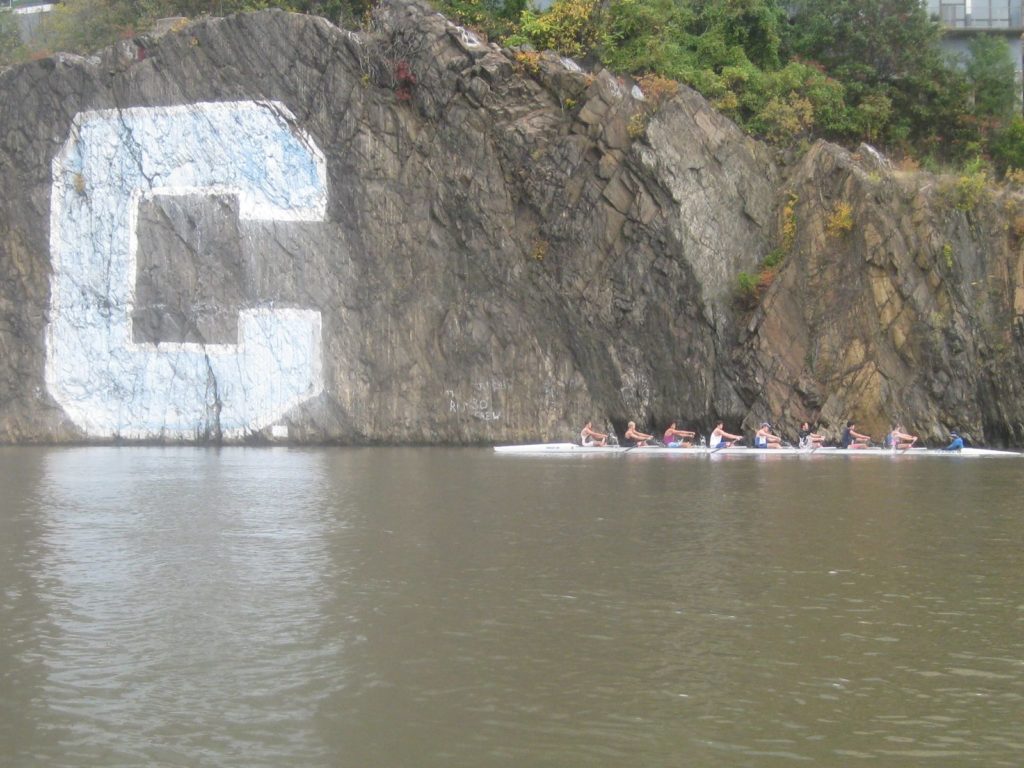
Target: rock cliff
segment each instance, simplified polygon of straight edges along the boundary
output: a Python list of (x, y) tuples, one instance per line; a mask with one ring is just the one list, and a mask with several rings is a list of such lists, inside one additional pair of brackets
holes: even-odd
[[(570, 439), (587, 418), (621, 431), (628, 418), (658, 429), (674, 418), (705, 431), (715, 416), (748, 427), (766, 417), (789, 429), (805, 417), (835, 432), (850, 414), (878, 433), (893, 418), (937, 441), (955, 424), (978, 442), (1024, 444), (1021, 338), (1024, 299), (1017, 197), (1006, 191), (964, 198), (955, 180), (896, 172), (867, 147), (855, 155), (823, 143), (785, 165), (686, 88), (666, 99), (604, 71), (590, 72), (550, 54), (514, 53), (489, 44), (419, 4), (392, 2), (380, 6), (370, 31), (343, 31), (321, 19), (273, 11), (192, 22), (181, 20), (88, 59), (61, 55), (0, 73), (0, 181), (0, 441), (55, 442), (116, 440), (476, 443)], [(754, 271), (770, 252), (779, 263), (755, 295), (737, 298), (737, 275)]]
[(1024, 413), (1021, 402), (1024, 340), (1024, 204), (1019, 190), (978, 186), (978, 179), (897, 172), (867, 146), (854, 154), (820, 142), (789, 173), (779, 208), (781, 232), (789, 216), (794, 235), (784, 262), (742, 331), (735, 358), (740, 368), (753, 374), (745, 380), (742, 398), (756, 413), (784, 414), (786, 423), (798, 422), (803, 414), (814, 414), (825, 424), (839, 426), (850, 413), (872, 434), (883, 434), (893, 421), (902, 421), (931, 442), (942, 442), (955, 426), (979, 442), (1018, 446), (1024, 443)]

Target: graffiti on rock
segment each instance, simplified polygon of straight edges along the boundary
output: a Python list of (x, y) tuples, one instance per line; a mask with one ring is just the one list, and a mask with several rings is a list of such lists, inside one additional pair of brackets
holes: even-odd
[(140, 202), (161, 195), (237, 195), (240, 219), (310, 221), (324, 219), (327, 200), (325, 157), (309, 136), (296, 129), (292, 115), (279, 103), (249, 101), (82, 112), (74, 118), (69, 138), (53, 161), (50, 234), (52, 267), (50, 313), (46, 339), (46, 384), (51, 395), (86, 436), (103, 438), (156, 439), (236, 438), (274, 425), (291, 409), (322, 392), (321, 312), (306, 308), (258, 306), (239, 312), (237, 344), (134, 343), (132, 329), (137, 263), (137, 221)]

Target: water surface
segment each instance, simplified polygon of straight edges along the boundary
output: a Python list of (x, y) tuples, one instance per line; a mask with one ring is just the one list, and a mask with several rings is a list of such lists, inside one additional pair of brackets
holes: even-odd
[(0, 466), (0, 764), (14, 766), (714, 766), (851, 765), (1020, 766), (1024, 761), (1024, 575), (1022, 571), (1024, 460), (802, 457), (499, 457), (485, 450), (387, 449), (2, 448)]

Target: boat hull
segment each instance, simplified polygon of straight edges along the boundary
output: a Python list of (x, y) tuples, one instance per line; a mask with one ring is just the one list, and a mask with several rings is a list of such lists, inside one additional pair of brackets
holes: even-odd
[(736, 446), (715, 449), (703, 447), (679, 448), (653, 447), (624, 447), (620, 446), (586, 447), (570, 443), (548, 443), (542, 444), (500, 446), (493, 447), (496, 453), (504, 455), (537, 456), (564, 456), (603, 455), (610, 456), (633, 455), (689, 457), (728, 456), (774, 456), (807, 457), (829, 456), (853, 458), (876, 457), (889, 458), (912, 457), (937, 457), (941, 458), (964, 457), (974, 458), (989, 457), (1022, 458), (1024, 454), (1017, 452), (992, 449), (970, 448), (949, 452), (938, 449), (916, 448), (901, 450), (883, 448), (849, 449), (845, 450), (833, 447), (807, 448), (784, 447), (777, 449), (766, 449)]

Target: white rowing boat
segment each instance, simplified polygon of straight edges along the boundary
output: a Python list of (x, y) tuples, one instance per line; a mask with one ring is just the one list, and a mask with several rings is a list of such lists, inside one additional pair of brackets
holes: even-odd
[(649, 446), (641, 447), (606, 446), (602, 447), (585, 447), (572, 443), (547, 443), (543, 444), (494, 446), (494, 452), (505, 455), (536, 456), (566, 455), (628, 455), (690, 456), (773, 456), (808, 457), (812, 456), (877, 457), (998, 457), (1023, 458), (1024, 453), (996, 449), (966, 448), (959, 451), (945, 451), (940, 449), (914, 448), (900, 450), (891, 448), (841, 449), (833, 447), (809, 448), (785, 447), (777, 449), (766, 449), (740, 446), (717, 448), (700, 447), (674, 448)]

